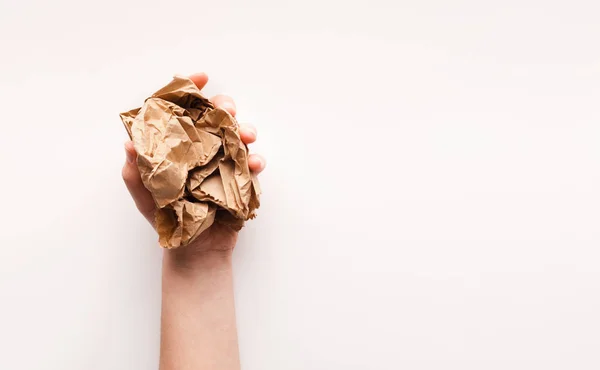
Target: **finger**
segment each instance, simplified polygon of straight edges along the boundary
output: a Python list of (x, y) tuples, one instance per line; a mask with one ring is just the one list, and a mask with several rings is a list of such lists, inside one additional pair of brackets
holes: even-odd
[(266, 165), (266, 161), (265, 161), (264, 157), (261, 156), (257, 154), (251, 154), (248, 159), (248, 164), (251, 171), (257, 174), (263, 171)]
[(244, 144), (250, 144), (256, 141), (257, 137), (257, 132), (255, 127), (251, 125), (247, 124), (241, 124), (240, 127), (240, 135), (241, 139)]
[(136, 162), (137, 154), (131, 141), (125, 143), (126, 161), (122, 171), (122, 176), (125, 183), (138, 209), (142, 214), (152, 225), (154, 221), (154, 216), (155, 204), (150, 193), (143, 184)]
[(208, 80), (208, 76), (204, 73), (195, 73), (197, 74), (192, 74), (189, 78), (193, 81), (198, 88), (201, 89), (207, 84)]
[(236, 113), (236, 107), (234, 102), (232, 98), (226, 95), (220, 94), (215, 96), (210, 99), (213, 104), (218, 108), (224, 109), (224, 110), (228, 111), (231, 115), (235, 117)]

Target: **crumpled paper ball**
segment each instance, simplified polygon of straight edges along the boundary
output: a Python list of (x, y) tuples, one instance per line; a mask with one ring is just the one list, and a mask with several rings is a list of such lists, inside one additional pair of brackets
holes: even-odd
[(255, 211), (259, 206), (260, 189), (257, 179), (249, 170), (247, 146), (241, 141), (237, 121), (227, 111), (217, 108), (205, 97), (190, 79), (176, 76), (169, 84), (146, 99), (142, 107), (119, 114), (138, 154), (137, 163), (143, 183), (150, 192), (156, 204), (155, 225), (158, 232), (160, 246), (167, 248), (175, 248), (189, 244), (214, 223), (221, 223), (238, 230), (242, 228), (245, 221), (255, 217)]

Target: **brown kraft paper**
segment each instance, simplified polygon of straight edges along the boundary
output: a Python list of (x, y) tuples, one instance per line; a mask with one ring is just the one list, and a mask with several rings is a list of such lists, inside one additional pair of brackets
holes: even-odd
[(238, 230), (242, 228), (245, 221), (255, 217), (255, 211), (259, 206), (260, 189), (257, 179), (248, 168), (248, 151), (246, 145), (241, 141), (237, 121), (226, 111), (216, 107), (205, 97), (190, 79), (176, 76), (170, 83), (145, 100), (144, 106), (119, 114), (138, 154), (137, 163), (144, 186), (149, 190), (156, 204), (155, 222), (161, 247), (175, 248), (189, 244), (214, 223), (220, 223)]

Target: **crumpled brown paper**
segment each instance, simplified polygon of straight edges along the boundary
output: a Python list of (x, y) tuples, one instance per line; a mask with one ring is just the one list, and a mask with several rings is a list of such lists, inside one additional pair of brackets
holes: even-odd
[(137, 163), (145, 187), (151, 192), (157, 207), (155, 218), (160, 245), (168, 249), (188, 245), (215, 222), (228, 225), (237, 230), (243, 227), (244, 221), (255, 217), (255, 211), (259, 206), (260, 189), (257, 179), (249, 170), (247, 147), (241, 141), (237, 122), (227, 111), (217, 108), (204, 96), (190, 79), (176, 76), (171, 82), (147, 99), (142, 107), (119, 114), (138, 154)]

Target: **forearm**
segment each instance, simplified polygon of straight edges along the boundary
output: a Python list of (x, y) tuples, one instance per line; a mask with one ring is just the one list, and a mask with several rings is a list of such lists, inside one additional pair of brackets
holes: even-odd
[(233, 292), (233, 281), (230, 251), (219, 253), (210, 252), (203, 256), (196, 256), (193, 265), (182, 263), (174, 251), (165, 251), (163, 265), (160, 370), (208, 369), (213, 370), (238, 370), (240, 367)]

